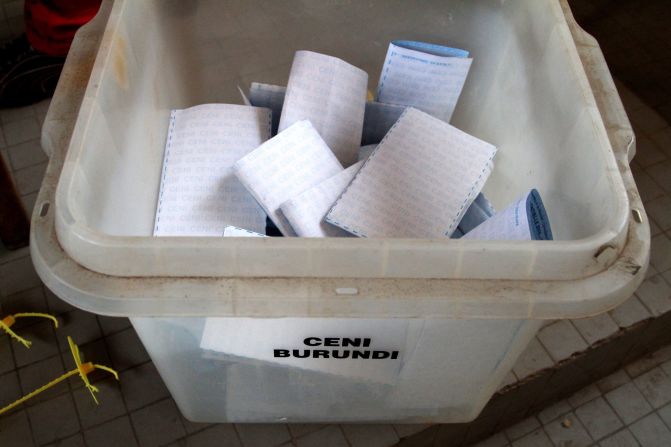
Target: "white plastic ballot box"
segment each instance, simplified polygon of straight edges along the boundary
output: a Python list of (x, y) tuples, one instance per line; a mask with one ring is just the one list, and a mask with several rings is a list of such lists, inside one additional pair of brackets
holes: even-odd
[[(38, 273), (53, 293), (74, 306), (97, 314), (129, 317), (186, 419), (201, 422), (345, 421), (464, 422), (476, 417), (544, 321), (604, 313), (629, 297), (644, 277), (649, 255), (649, 225), (629, 167), (635, 148), (634, 136), (597, 43), (576, 25), (564, 0), (316, 1), (120, 0), (104, 2), (96, 19), (79, 31), (43, 127), (42, 143), (51, 158), (32, 218), (31, 253)], [(285, 86), (295, 50), (310, 50), (338, 57), (368, 72), (370, 89), (374, 91), (389, 42), (395, 39), (420, 40), (469, 50), (474, 60), (451, 124), (498, 147), (494, 170), (483, 191), (499, 210), (533, 187), (541, 193), (551, 219), (555, 241), (500, 241), (351, 238), (243, 237), (151, 237), (170, 110), (206, 103), (240, 103), (238, 85), (245, 89), (254, 81)]]

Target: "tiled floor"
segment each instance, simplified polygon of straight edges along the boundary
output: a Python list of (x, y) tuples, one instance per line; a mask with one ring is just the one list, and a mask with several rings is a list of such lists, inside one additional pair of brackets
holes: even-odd
[(631, 446), (658, 447), (671, 445), (671, 345), (622, 369), (596, 383), (581, 390), (570, 397), (557, 403), (480, 443), (476, 447), (568, 447), (627, 447)]

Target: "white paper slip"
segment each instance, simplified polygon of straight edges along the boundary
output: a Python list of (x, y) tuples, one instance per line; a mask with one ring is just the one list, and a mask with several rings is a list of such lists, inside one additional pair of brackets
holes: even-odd
[(280, 132), (300, 120), (309, 120), (335, 154), (340, 162), (347, 167), (357, 162), (357, 154), (361, 141), (367, 91), (368, 74), (362, 70), (334, 57), (308, 51), (297, 51), (294, 57), (279, 125)]
[(284, 216), (290, 223), (297, 235), (301, 237), (349, 237), (353, 235), (325, 221), (324, 217), (336, 200), (351, 181), (362, 166), (363, 162), (358, 162), (330, 178), (294, 197), (285, 202), (280, 208)]
[(223, 236), (226, 237), (268, 237), (264, 234), (262, 234), (241, 228), (233, 226), (226, 226), (224, 229)]
[(364, 119), (363, 130), (361, 145), (368, 145), (373, 144), (377, 145), (402, 114), (406, 107), (402, 105), (388, 104), (372, 101), (366, 103)]
[(234, 175), (232, 169), (233, 164), (269, 138), (270, 134), (270, 113), (269, 109), (227, 104), (206, 104), (182, 110), (172, 110), (166, 146), (153, 236), (221, 236), (226, 225), (233, 225), (259, 232), (265, 232), (265, 215), (263, 211)]
[(277, 134), (281, 114), (286, 92), (286, 87), (261, 83), (252, 82), (249, 92), (249, 101), (253, 106), (269, 108), (272, 112), (272, 134), (273, 136)]
[(466, 211), (481, 189), (489, 174), (489, 164), (496, 152), (495, 147), (417, 109), (408, 108), (374, 151), (327, 215), (326, 220), (356, 235), (364, 237), (399, 237), (434, 238), (450, 236)]
[(415, 107), (449, 123), (462, 90), (472, 62), (465, 51), (437, 45), (406, 41), (393, 41), (389, 46), (386, 58), (381, 73), (377, 93), (377, 101), (381, 102)]
[(406, 339), (409, 319), (399, 319), (274, 318), (206, 318), (200, 345), (202, 349), (232, 356), (349, 377), (356, 377), (383, 383), (393, 382), (398, 375), (403, 361), (407, 343)]
[(371, 145), (366, 145), (361, 147), (359, 151), (358, 157), (359, 161), (363, 161), (367, 159), (370, 156), (377, 146), (377, 144), (369, 144)]
[(462, 239), (493, 240), (553, 240), (550, 222), (538, 190), (532, 189), (529, 193), (515, 201), (511, 206), (501, 212), (496, 214), (464, 235)]
[(234, 166), (235, 175), (250, 192), (282, 233), (286, 236), (295, 236), (295, 233), (279, 208), (285, 201), (295, 196), (342, 171), (341, 164), (309, 121), (303, 120), (296, 123), (269, 140), (240, 160)]

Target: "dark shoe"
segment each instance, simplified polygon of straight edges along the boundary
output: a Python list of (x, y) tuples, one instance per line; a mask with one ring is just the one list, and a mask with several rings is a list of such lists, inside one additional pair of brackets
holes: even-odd
[(43, 54), (31, 47), (25, 35), (22, 35), (8, 42), (0, 48), (0, 108), (20, 107), (35, 103), (52, 96), (65, 61), (65, 57), (54, 57)]

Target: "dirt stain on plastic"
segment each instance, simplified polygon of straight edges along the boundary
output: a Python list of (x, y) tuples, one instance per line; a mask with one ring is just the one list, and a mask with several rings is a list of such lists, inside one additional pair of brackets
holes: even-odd
[(115, 78), (119, 86), (124, 89), (128, 88), (127, 59), (127, 46), (125, 41), (121, 37), (117, 36), (115, 39), (115, 43), (113, 53), (113, 65)]

